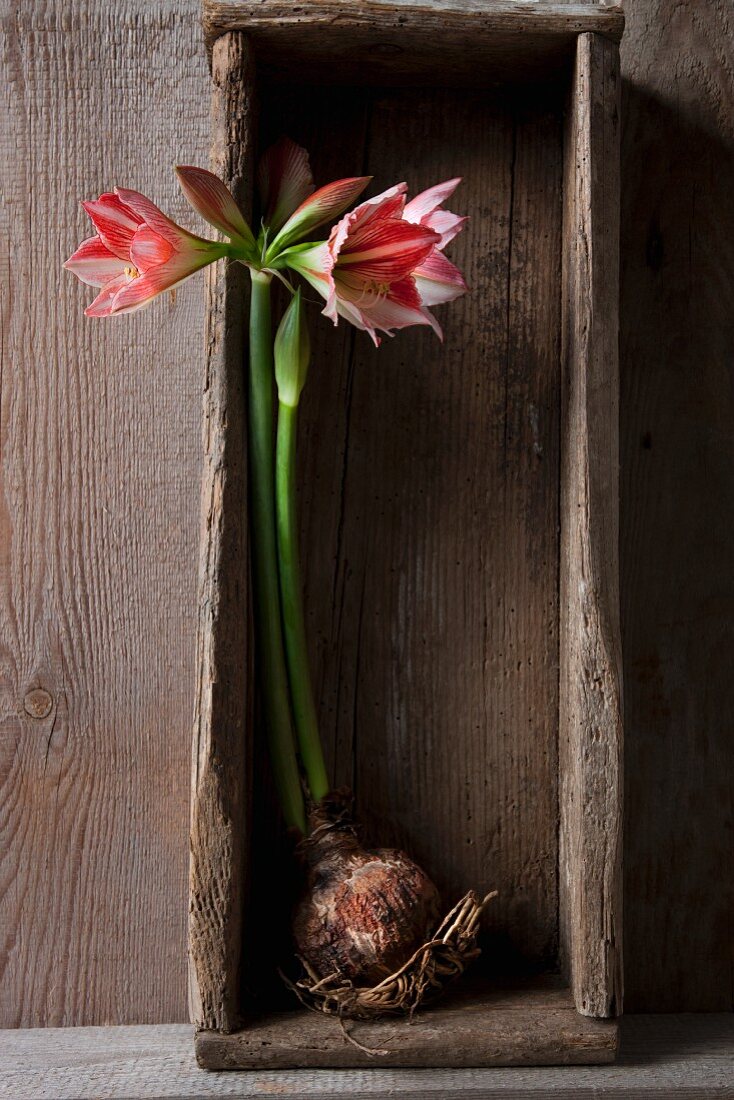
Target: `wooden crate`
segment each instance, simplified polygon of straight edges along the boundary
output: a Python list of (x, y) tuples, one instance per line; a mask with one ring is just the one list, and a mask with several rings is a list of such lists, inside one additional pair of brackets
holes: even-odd
[[(194, 746), (190, 926), (191, 997), (198, 1059), (203, 1067), (491, 1065), (602, 1062), (614, 1059), (621, 996), (621, 698), (617, 556), (618, 44), (624, 19), (613, 7), (510, 0), (308, 0), (206, 0), (204, 14), (213, 71), (213, 168), (248, 206), (256, 151), (284, 131), (311, 150), (317, 181), (369, 171), (377, 190), (405, 178), (412, 191), (459, 173), (466, 179), (451, 205), (472, 218), (450, 253), (468, 275), (472, 293), (441, 311), (444, 346), (427, 330), (409, 330), (375, 351), (365, 335), (319, 322), (301, 421), (302, 535), (314, 674), (326, 749), (336, 783), (353, 785), (367, 841), (404, 847), (430, 872), (449, 904), (471, 887), (501, 892), (485, 917), (483, 964), (443, 1004), (416, 1017), (355, 1026), (360, 1041), (391, 1052), (372, 1059), (344, 1040), (337, 1023), (266, 995), (279, 981), (264, 963), (285, 950), (287, 903), (277, 893), (291, 863), (277, 832), (253, 708), (247, 569), (242, 316), (248, 286), (243, 268), (220, 265), (209, 280), (198, 685)], [(263, 918), (266, 889), (277, 896)]]

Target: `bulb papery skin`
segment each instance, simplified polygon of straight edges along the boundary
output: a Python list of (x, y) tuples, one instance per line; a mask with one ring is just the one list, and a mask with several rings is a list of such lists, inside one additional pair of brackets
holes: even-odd
[(439, 914), (439, 897), (437, 889), (422, 869), (403, 852), (393, 849), (368, 850), (362, 847), (350, 826), (329, 824), (318, 828), (299, 846), (307, 869), (305, 887), (294, 912), (293, 931), (297, 952), (321, 978), (337, 973), (358, 985), (374, 985), (400, 968), (431, 935), (435, 928)]

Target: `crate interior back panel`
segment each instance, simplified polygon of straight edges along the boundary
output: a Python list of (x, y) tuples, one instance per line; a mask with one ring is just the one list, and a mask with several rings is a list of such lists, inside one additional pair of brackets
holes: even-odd
[[(345, 175), (372, 174), (371, 195), (405, 179), (410, 195), (454, 175), (464, 180), (447, 205), (470, 220), (446, 252), (467, 276), (470, 293), (437, 311), (443, 342), (428, 327), (404, 330), (378, 348), (343, 320), (336, 329), (312, 308), (312, 360), (299, 425), (301, 542), (312, 669), (325, 749), (335, 786), (351, 786), (365, 840), (409, 851), (437, 883), (446, 909), (469, 889), (500, 891), (483, 918), (482, 957), (454, 992), (411, 1024), (400, 1020), (354, 1025), (361, 1043), (391, 1051), (371, 1062), (386, 1066), (606, 1061), (615, 1055), (616, 1024), (594, 1018), (618, 1010), (618, 826), (619, 702), (616, 570), (616, 172), (609, 97), (616, 99), (616, 44), (590, 32), (551, 42), (534, 67), (531, 54), (504, 50), (494, 68), (437, 67), (428, 47), (406, 67), (380, 29), (372, 66), (361, 49), (332, 65), (306, 43), (273, 55), (255, 34), (232, 31), (214, 41), (214, 168), (249, 201), (252, 156), (284, 133), (308, 148), (317, 185)], [(279, 835), (255, 701), (229, 705), (227, 731), (206, 689), (205, 677), (252, 677), (246, 635), (240, 654), (222, 654), (222, 624), (207, 606), (202, 614), (200, 695), (195, 746), (192, 971), (198, 1057), (206, 1066), (367, 1064), (370, 1057), (344, 1040), (337, 1022), (297, 1009), (274, 969), (288, 961), (287, 915), (293, 878), (290, 851)], [(208, 426), (228, 402), (214, 456), (225, 473), (241, 440), (243, 339), (235, 313), (245, 307), (246, 282), (221, 271), (210, 283)], [(211, 798), (206, 777), (213, 760), (228, 770), (228, 869), (214, 873), (221, 906), (203, 959), (199, 908), (207, 885), (197, 867), (197, 815)], [(226, 532), (247, 543), (241, 518), (222, 514), (212, 535), (212, 441), (208, 441), (202, 584), (230, 602), (246, 583)], [(230, 509), (242, 503), (242, 470), (230, 471)], [(212, 575), (212, 544), (218, 537), (221, 561)]]

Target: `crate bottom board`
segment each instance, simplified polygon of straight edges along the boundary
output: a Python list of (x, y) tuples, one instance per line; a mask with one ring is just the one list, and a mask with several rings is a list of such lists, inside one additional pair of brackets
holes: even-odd
[(254, 1018), (242, 1030), (229, 1034), (202, 1030), (195, 1035), (197, 1063), (207, 1070), (299, 1068), (411, 1067), (442, 1067), (449, 1068), (536, 1065), (604, 1064), (614, 1061), (617, 1049), (618, 1021), (588, 1018), (576, 1012), (570, 992), (558, 979), (545, 978), (523, 983), (497, 985), (487, 981), (477, 981), (457, 989), (433, 1007), (418, 1014), (412, 1022), (402, 1018), (347, 1022), (346, 1027), (361, 1046), (385, 1052), (369, 1055), (345, 1038), (339, 1020), (302, 1009)]

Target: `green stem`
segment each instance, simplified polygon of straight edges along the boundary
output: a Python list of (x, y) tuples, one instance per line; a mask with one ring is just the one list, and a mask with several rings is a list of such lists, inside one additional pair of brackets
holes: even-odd
[(257, 656), (271, 759), (277, 790), (287, 825), (306, 833), (306, 816), (295, 749), (289, 700), (289, 693), (282, 634), (277, 559), (274, 496), (273, 415), (273, 343), (270, 296), (271, 276), (251, 269), (252, 289), (250, 312), (250, 362), (248, 399), (252, 553)]
[(297, 408), (281, 403), (278, 412), (276, 452), (276, 502), (278, 547), (285, 644), (293, 711), (301, 758), (312, 799), (318, 803), (330, 790), (320, 738), (309, 669), (302, 594), (296, 503), (296, 456)]

